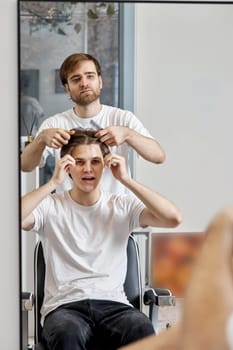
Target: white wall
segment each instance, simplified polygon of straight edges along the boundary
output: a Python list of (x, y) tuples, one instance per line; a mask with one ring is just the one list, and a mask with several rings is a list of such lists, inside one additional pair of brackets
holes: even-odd
[(233, 124), (233, 106), (232, 102), (233, 80), (232, 64), (233, 60), (233, 5), (150, 4), (136, 4), (136, 76), (135, 113), (144, 123), (165, 149), (167, 156), (166, 162), (162, 165), (156, 166), (141, 159), (137, 159), (135, 172), (136, 178), (162, 193), (175, 202), (183, 212), (184, 220), (178, 230), (185, 231), (203, 230), (212, 215), (221, 208), (233, 202), (232, 195), (233, 164), (232, 160), (233, 140), (232, 134)]
[(19, 349), (19, 286), (18, 288), (19, 279), (18, 274), (19, 270), (18, 225), (18, 193), (17, 146), (17, 43), (17, 29), (16, 0), (2, 0), (0, 3), (0, 35), (1, 49), (0, 62), (1, 92), (0, 96), (1, 112), (1, 130), (0, 134), (1, 164), (0, 182), (1, 186), (1, 201), (0, 220), (1, 224), (0, 245), (0, 274), (1, 278), (0, 299), (0, 345), (1, 349), (15, 350)]

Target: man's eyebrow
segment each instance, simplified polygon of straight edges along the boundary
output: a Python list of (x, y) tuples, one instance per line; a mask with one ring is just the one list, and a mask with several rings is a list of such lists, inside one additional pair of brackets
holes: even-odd
[[(96, 159), (101, 160), (102, 158), (98, 156), (95, 156), (90, 158), (91, 160)], [(75, 160), (86, 160), (86, 158), (78, 157), (74, 157)]]
[(85, 74), (97, 74), (97, 72), (95, 71), (89, 71), (87, 72), (83, 73)]
[[(96, 75), (98, 74), (94, 71), (90, 71), (82, 73), (85, 75), (92, 74)], [(75, 74), (69, 77), (71, 79), (78, 77), (82, 76), (80, 75), (82, 74)]]

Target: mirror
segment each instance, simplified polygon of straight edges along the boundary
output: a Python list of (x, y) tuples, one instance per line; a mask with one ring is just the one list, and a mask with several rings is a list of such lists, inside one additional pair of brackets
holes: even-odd
[[(104, 88), (101, 102), (133, 110), (164, 148), (168, 158), (164, 165), (157, 167), (137, 157), (134, 158), (133, 169), (136, 178), (151, 187), (157, 189), (170, 198), (180, 207), (184, 215), (184, 221), (179, 231), (202, 231), (209, 219), (220, 208), (232, 202), (231, 194), (233, 169), (231, 163), (233, 145), (231, 132), (233, 108), (232, 104), (233, 78), (232, 68), (233, 54), (232, 44), (233, 34), (233, 4), (220, 2), (204, 3), (134, 2), (107, 3), (34, 1), (21, 0), (19, 4), (19, 39), (21, 100), (20, 131), (22, 148), (28, 140), (28, 136), (34, 136), (41, 122), (47, 117), (70, 108), (71, 104), (58, 79), (58, 70), (65, 57), (74, 52), (87, 51), (100, 59), (103, 68)], [(33, 291), (33, 249), (36, 239), (35, 235), (22, 232), (22, 289)], [(45, 168), (29, 173), (21, 173), (21, 192), (25, 193), (42, 183), (50, 176), (54, 160), (49, 159)], [(33, 318), (31, 312), (29, 320), (29, 334), (33, 335)], [(130, 73), (134, 72), (134, 76), (126, 76)]]
[[(20, 121), (21, 151), (35, 135), (41, 123), (49, 116), (71, 108), (71, 103), (60, 81), (59, 74), (59, 69), (65, 57), (75, 52), (86, 52), (99, 58), (104, 75), (104, 84), (102, 92), (102, 99), (103, 103), (117, 106), (119, 102), (119, 57), (120, 53), (118, 49), (119, 33), (119, 19), (120, 5), (116, 3), (102, 3), (37, 1), (19, 1), (19, 5), (20, 71)], [(22, 232), (22, 291), (33, 291), (33, 254), (35, 243), (37, 239), (36, 235)], [(44, 168), (35, 170), (31, 173), (21, 173), (21, 193), (23, 194), (46, 182), (51, 175), (54, 165), (53, 157), (49, 157)], [(29, 336), (33, 335), (33, 313), (29, 313)]]

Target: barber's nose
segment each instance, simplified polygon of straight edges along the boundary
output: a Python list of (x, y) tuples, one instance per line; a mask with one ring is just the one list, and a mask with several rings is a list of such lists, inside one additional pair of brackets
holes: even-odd
[(81, 86), (84, 87), (88, 85), (87, 80), (85, 77), (82, 77), (81, 82)]

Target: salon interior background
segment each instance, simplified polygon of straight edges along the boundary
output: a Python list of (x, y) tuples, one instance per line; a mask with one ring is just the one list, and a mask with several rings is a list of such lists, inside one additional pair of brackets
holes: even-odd
[[(143, 26), (144, 20), (148, 21), (151, 11), (149, 3), (143, 10), (141, 3), (136, 5), (136, 24), (135, 51), (136, 65), (141, 68), (136, 71), (135, 82), (135, 112), (146, 124), (161, 142), (167, 153), (167, 160), (164, 166), (153, 168), (153, 179), (151, 165), (136, 159), (135, 176), (153, 186), (158, 184), (159, 190), (175, 201), (184, 212), (185, 219), (184, 226), (190, 229), (203, 229), (212, 214), (221, 207), (231, 203), (232, 173), (232, 108), (231, 100), (233, 80), (233, 74), (230, 63), (233, 57), (231, 45), (233, 34), (232, 8), (225, 12), (215, 6), (212, 11), (198, 16), (198, 26), (194, 29), (200, 36), (195, 36), (191, 29), (183, 31), (183, 25), (190, 25), (190, 17), (179, 11), (175, 17), (167, 17), (166, 23), (161, 23), (159, 15), (150, 22), (157, 27), (157, 33), (151, 36), (151, 26)], [(17, 109), (17, 21), (15, 0), (3, 0), (0, 4), (1, 32), (1, 77), (3, 83), (1, 89), (1, 120), (2, 124), (1, 143), (1, 185), (2, 200), (1, 217), (2, 233), (0, 237), (0, 271), (2, 280), (0, 292), (1, 307), (0, 324), (0, 343), (2, 348), (14, 350), (19, 348), (19, 301), (18, 198), (18, 166)], [(186, 75), (191, 61), (193, 70), (192, 76)], [(172, 35), (178, 39), (174, 48), (170, 41)], [(205, 67), (198, 76), (194, 74), (198, 67)], [(199, 46), (200, 52), (192, 51), (194, 44)], [(185, 42), (186, 50), (181, 50)], [(155, 51), (151, 51), (154, 42)], [(192, 12), (195, 17), (195, 8)], [(177, 20), (176, 26), (173, 20)], [(215, 73), (214, 77), (209, 73)]]

